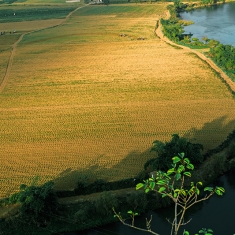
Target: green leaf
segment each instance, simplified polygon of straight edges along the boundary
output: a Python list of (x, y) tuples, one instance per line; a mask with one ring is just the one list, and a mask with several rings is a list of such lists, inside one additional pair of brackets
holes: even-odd
[(202, 185), (204, 183), (200, 182), (197, 182), (197, 184)]
[(158, 192), (162, 192), (165, 191), (166, 188), (165, 187), (161, 187), (158, 191)]
[(190, 164), (190, 160), (187, 158), (185, 158), (184, 161), (184, 163), (189, 164)]
[(218, 187), (218, 186), (215, 188), (223, 193), (225, 193), (225, 189), (222, 187)]
[(162, 194), (162, 198), (166, 197), (168, 195), (166, 194)]
[(192, 170), (194, 169), (194, 165), (193, 164), (189, 164), (185, 167)]
[(176, 169), (172, 168), (168, 170), (167, 173), (169, 175), (175, 172), (175, 170)]
[(144, 184), (142, 183), (138, 183), (136, 186), (136, 190), (138, 190), (143, 187), (144, 187)]
[(157, 183), (159, 185), (165, 185), (166, 184), (165, 180), (158, 180)]
[(148, 188), (147, 188), (145, 189), (145, 193), (147, 193), (151, 190)]
[(189, 177), (191, 177), (191, 173), (189, 172), (184, 172), (183, 174)]
[(199, 195), (200, 193), (200, 191), (197, 187), (196, 189), (196, 194)]
[(222, 196), (223, 194), (220, 190), (216, 189), (215, 191), (217, 195)]
[(149, 187), (153, 190), (155, 187), (155, 182), (150, 182)]
[(177, 173), (176, 176), (176, 180), (179, 180), (181, 178), (181, 174), (179, 173)]
[(186, 196), (186, 192), (183, 188), (181, 191), (181, 194), (184, 196)]
[(213, 188), (211, 187), (206, 187), (205, 186), (204, 191), (208, 191), (212, 192), (213, 190)]
[(187, 231), (184, 231), (184, 234), (182, 235), (189, 235), (191, 234)]
[(178, 173), (180, 173), (185, 169), (183, 165), (180, 165), (177, 170)]
[(126, 213), (131, 214), (133, 213), (132, 210), (130, 210)]
[(176, 193), (174, 193), (174, 198), (176, 198), (178, 194)]
[(174, 163), (176, 163), (182, 160), (178, 157), (176, 156), (172, 158), (173, 162)]
[(178, 153), (178, 154), (180, 158), (184, 158), (185, 154), (183, 151), (182, 153)]
[(134, 213), (134, 215), (138, 215), (138, 213)]

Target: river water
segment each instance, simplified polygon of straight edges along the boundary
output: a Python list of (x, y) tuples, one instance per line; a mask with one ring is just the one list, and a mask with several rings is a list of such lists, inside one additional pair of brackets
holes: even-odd
[(200, 40), (204, 37), (206, 37), (220, 41), (223, 44), (227, 44), (235, 46), (235, 2), (230, 3), (220, 4), (212, 7), (208, 7), (200, 9), (196, 9), (192, 11), (181, 13), (180, 16), (182, 19), (189, 20), (194, 22), (195, 24), (184, 27), (185, 33), (192, 33), (194, 38), (195, 37)]
[[(189, 234), (194, 234), (198, 232), (201, 228), (209, 228), (213, 229), (215, 235), (229, 235), (235, 234), (235, 218), (234, 214), (235, 208), (235, 171), (230, 171), (217, 179), (214, 185), (225, 187), (226, 193), (222, 196), (213, 195), (210, 199), (194, 206), (189, 211), (185, 219), (185, 221), (192, 218), (191, 222), (183, 228), (191, 232)], [(170, 235), (171, 225), (167, 222), (166, 218), (170, 218), (174, 212), (174, 207), (170, 207), (150, 212), (136, 219), (136, 225), (138, 226), (145, 227), (145, 218), (153, 215), (152, 230), (162, 235)], [(149, 233), (147, 233), (136, 230), (123, 225), (119, 222), (104, 226), (91, 229), (84, 231), (75, 232), (71, 233), (67, 233), (66, 235), (145, 235)], [(179, 234), (181, 235), (183, 232), (182, 230)]]

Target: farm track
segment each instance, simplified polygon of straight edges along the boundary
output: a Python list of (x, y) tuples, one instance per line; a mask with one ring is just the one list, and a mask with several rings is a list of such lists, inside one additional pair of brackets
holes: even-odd
[(83, 8), (84, 7), (88, 5), (84, 5), (77, 8), (71, 12), (58, 24), (44, 28), (39, 29), (28, 32), (25, 33), (21, 35), (17, 41), (12, 45), (12, 49), (11, 54), (8, 61), (6, 68), (5, 74), (3, 78), (2, 83), (0, 85), (0, 94), (3, 91), (8, 80), (11, 70), (13, 62), (13, 61), (16, 51), (18, 45), (22, 40), (24, 36), (35, 32), (41, 31), (47, 29), (54, 28), (59, 26), (66, 22), (71, 15), (79, 9)]
[[(173, 42), (166, 37), (164, 35), (161, 29), (162, 27), (159, 19), (158, 23), (158, 27), (155, 32), (156, 32), (156, 35), (163, 41), (171, 45), (179, 47), (187, 51), (191, 52), (195, 54), (201, 59), (207, 63), (213, 70), (217, 72), (222, 79), (227, 83), (232, 91), (235, 92), (235, 84), (226, 73), (215, 64), (211, 59), (207, 57), (202, 53), (200, 52), (185, 46), (180, 45)], [(167, 18), (169, 17), (169, 13), (165, 15), (167, 15), (166, 19)]]

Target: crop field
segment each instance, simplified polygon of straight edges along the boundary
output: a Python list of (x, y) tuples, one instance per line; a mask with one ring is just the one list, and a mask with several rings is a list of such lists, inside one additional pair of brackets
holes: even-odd
[(0, 4), (25, 4), (23, 5), (28, 4), (44, 4), (48, 5), (49, 4), (64, 4), (65, 2), (65, 0), (0, 0)]
[[(202, 143), (206, 150), (219, 145), (235, 127), (235, 101), (230, 91), (217, 74), (204, 62), (188, 51), (175, 48), (165, 43), (154, 35), (156, 20), (165, 15), (166, 5), (162, 3), (139, 4), (100, 6), (87, 6), (78, 10), (65, 22), (57, 27), (47, 29), (25, 35), (17, 47), (8, 80), (0, 96), (0, 140), (1, 144), (0, 157), (0, 197), (6, 196), (13, 192), (23, 183), (29, 184), (35, 176), (40, 176), (40, 183), (54, 178), (56, 189), (69, 189), (75, 187), (78, 178), (87, 176), (91, 179), (117, 180), (126, 177), (135, 177), (143, 168), (144, 162), (155, 155), (149, 151), (154, 140), (168, 141), (174, 132), (187, 137), (192, 141)], [(19, 37), (20, 33), (0, 36), (9, 38), (4, 45), (0, 44), (0, 77), (3, 78), (11, 46)], [(22, 29), (29, 26), (29, 22), (20, 22)]]

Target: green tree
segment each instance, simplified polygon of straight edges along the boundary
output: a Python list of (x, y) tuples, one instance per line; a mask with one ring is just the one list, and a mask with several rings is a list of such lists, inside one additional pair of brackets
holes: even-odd
[(59, 206), (57, 197), (55, 192), (53, 189), (54, 182), (50, 181), (40, 186), (36, 186), (34, 185), (28, 186), (23, 183), (20, 187), (20, 191), (10, 196), (9, 203), (17, 203), (21, 204), (20, 211), (20, 215), (23, 219), (29, 223), (35, 224), (38, 226), (46, 226), (50, 221), (53, 216), (58, 213)]
[(109, 5), (110, 4), (110, 0), (103, 0), (103, 2), (105, 5)]
[(177, 134), (173, 134), (172, 139), (168, 142), (164, 143), (162, 142), (157, 140), (153, 142), (153, 146), (151, 150), (151, 151), (155, 151), (157, 153), (157, 157), (150, 160), (146, 162), (144, 166), (145, 170), (153, 171), (158, 170), (163, 170), (165, 171), (171, 167), (172, 161), (172, 156), (176, 155), (179, 153), (183, 152), (188, 156), (190, 160), (193, 164), (198, 165), (202, 162), (204, 158), (202, 154), (201, 150), (203, 150), (203, 145), (196, 143), (192, 143), (185, 138), (181, 137)]
[[(209, 187), (204, 188), (204, 191), (209, 192), (204, 197), (200, 198), (200, 187), (202, 186), (202, 182), (197, 182), (197, 183), (186, 181), (186, 177), (191, 177), (191, 173), (194, 169), (194, 166), (187, 157), (186, 159), (183, 152), (172, 158), (172, 167), (165, 172), (161, 171), (158, 171), (156, 177), (152, 177), (146, 180), (142, 183), (136, 185), (137, 190), (143, 188), (147, 194), (150, 191), (154, 191), (154, 192), (162, 195), (162, 197), (169, 197), (173, 201), (174, 205), (174, 217), (173, 221), (169, 221), (172, 227), (171, 231), (171, 235), (177, 235), (181, 226), (185, 225), (191, 221), (184, 221), (185, 212), (191, 207), (197, 203), (201, 202), (208, 199), (215, 193), (220, 196), (225, 192), (224, 188), (216, 186), (215, 188)], [(149, 220), (146, 219), (146, 230), (135, 226), (134, 221), (135, 216), (139, 213), (132, 211), (126, 212), (131, 216), (132, 220), (131, 224), (125, 222), (121, 215), (113, 209), (115, 215), (123, 224), (131, 227), (136, 229), (148, 232), (152, 234), (158, 235), (159, 234), (151, 230), (151, 222), (152, 218)], [(209, 230), (202, 229), (201, 231), (209, 235)], [(184, 231), (184, 235), (189, 235), (189, 231)]]

